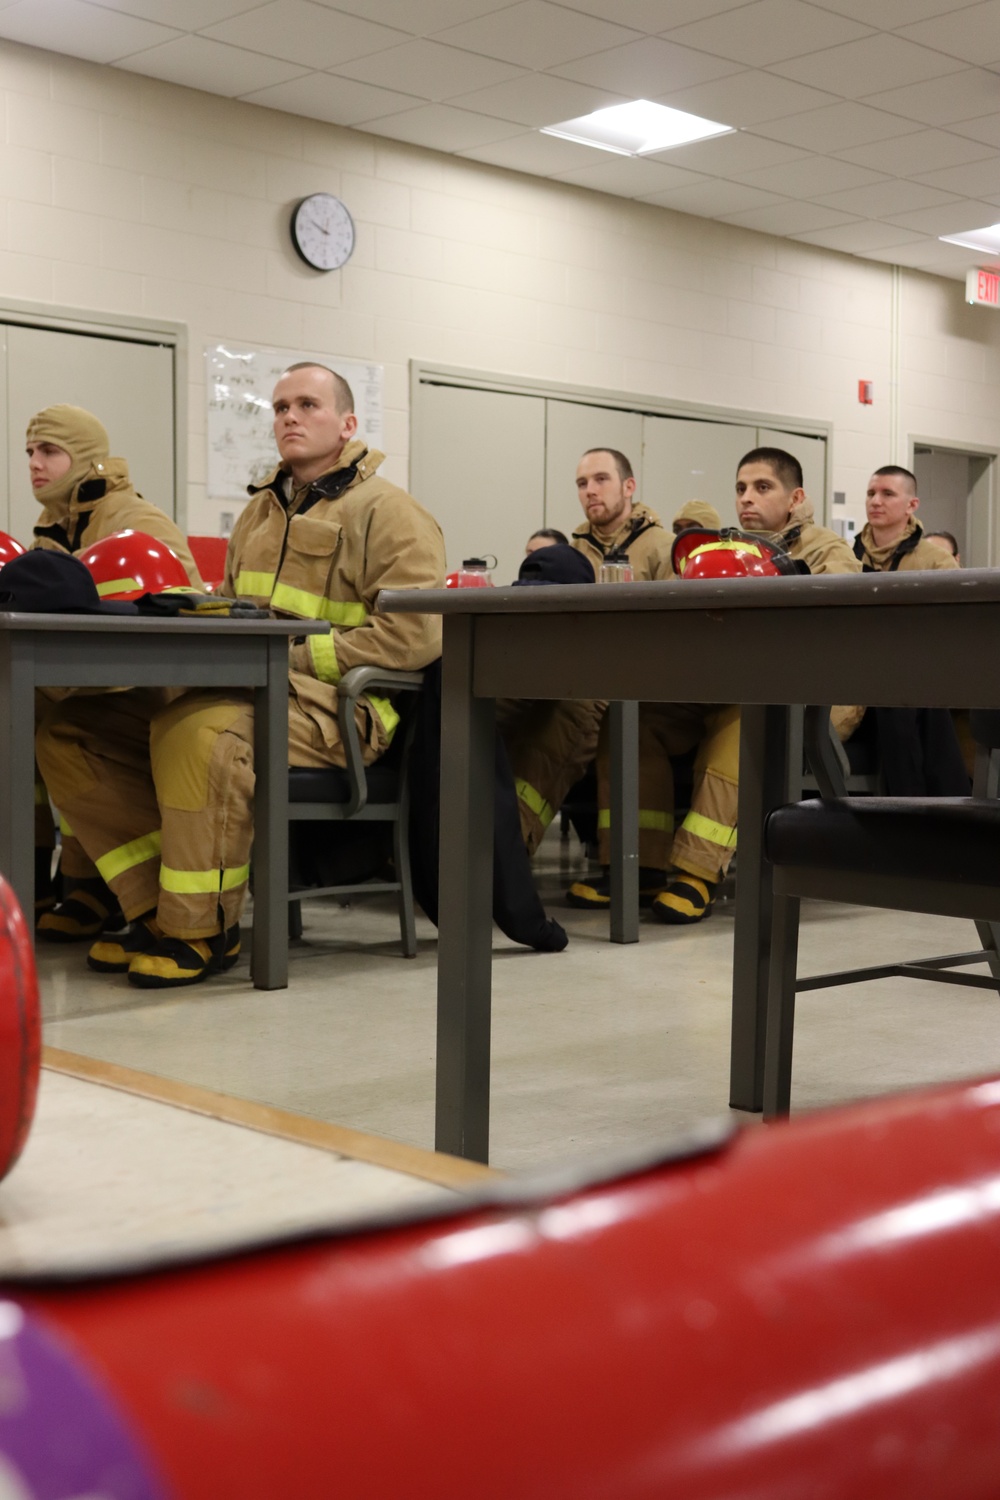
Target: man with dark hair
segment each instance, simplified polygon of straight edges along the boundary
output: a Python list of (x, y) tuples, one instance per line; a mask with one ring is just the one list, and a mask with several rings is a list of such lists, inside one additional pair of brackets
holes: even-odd
[(924, 540), (940, 547), (954, 558), (957, 566), (962, 567), (958, 541), (954, 534), (946, 530), (939, 530), (932, 532), (926, 532)]
[(532, 533), (525, 546), (525, 552), (526, 556), (537, 550), (555, 545), (568, 545), (568, 539), (564, 533), (554, 528), (542, 528)]
[[(42, 724), (37, 740), (38, 763), (56, 801), (132, 923), (128, 934), (94, 943), (87, 961), (98, 972), (125, 974), (140, 989), (189, 985), (228, 968), (240, 954), (239, 920), (247, 895), (253, 827), (253, 706), (249, 692), (185, 692), (167, 706), (146, 692), (117, 694), (96, 704), (78, 698), (60, 706), (60, 717)], [(346, 764), (338, 723), (338, 682), (352, 667), (364, 664), (407, 670), (424, 668), (440, 654), (440, 621), (429, 615), (377, 615), (374, 604), (381, 588), (432, 587), (444, 583), (444, 547), (439, 525), (410, 495), (378, 474), (384, 456), (359, 440), (349, 387), (335, 373), (315, 363), (299, 363), (282, 374), (273, 392), (274, 434), (281, 462), (251, 493), (230, 540), (223, 591), (287, 617), (331, 622), (331, 632), (292, 639), (289, 654), (289, 760), (295, 766), (320, 768)], [(390, 698), (366, 694), (356, 710), (366, 764), (376, 760), (390, 745), (399, 717)]]
[(578, 496), (587, 520), (573, 533), (571, 544), (587, 555), (597, 576), (606, 557), (613, 552), (627, 556), (637, 581), (672, 577), (670, 558), (672, 539), (653, 510), (635, 498), (636, 486), (632, 465), (624, 454), (614, 449), (594, 448), (583, 453), (577, 468), (576, 483)]
[(745, 530), (763, 533), (784, 547), (791, 557), (805, 562), (812, 573), (853, 573), (862, 571), (847, 543), (832, 531), (815, 524), (813, 507), (805, 492), (801, 466), (794, 456), (781, 449), (761, 447), (751, 450), (739, 462), (736, 481), (736, 508), (740, 526)]
[(866, 497), (867, 523), (855, 540), (854, 551), (865, 572), (883, 572), (950, 569), (959, 565), (943, 548), (928, 541), (915, 514), (919, 504), (916, 475), (901, 466), (887, 465), (876, 470), (869, 481)]

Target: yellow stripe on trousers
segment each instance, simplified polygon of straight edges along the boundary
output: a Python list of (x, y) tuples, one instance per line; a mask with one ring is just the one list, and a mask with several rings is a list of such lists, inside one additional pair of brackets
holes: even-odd
[[(674, 819), (672, 814), (651, 809), (638, 809), (638, 828), (666, 832), (672, 832), (674, 825)], [(611, 818), (610, 809), (598, 809), (598, 829), (611, 829)]]
[(161, 846), (161, 833), (157, 830), (110, 851), (95, 861), (98, 870), (106, 883), (152, 858), (159, 857)]
[(718, 823), (692, 810), (686, 816), (682, 825), (684, 831), (727, 849), (735, 847), (737, 840), (737, 829)]
[(205, 871), (180, 871), (161, 864), (160, 871), (160, 887), (168, 892), (181, 895), (208, 894), (235, 889), (249, 880), (250, 864), (230, 869), (217, 869)]
[(515, 783), (517, 796), (539, 819), (543, 827), (547, 827), (554, 817), (554, 810), (535, 788), (522, 779), (517, 779)]

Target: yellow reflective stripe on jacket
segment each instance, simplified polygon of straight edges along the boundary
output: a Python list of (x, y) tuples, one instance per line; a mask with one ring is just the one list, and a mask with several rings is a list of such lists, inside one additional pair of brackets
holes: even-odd
[[(674, 819), (672, 814), (656, 810), (639, 808), (638, 813), (638, 828), (657, 831), (672, 832), (674, 825)], [(611, 818), (610, 809), (604, 808), (598, 810), (598, 829), (611, 829)]]
[(686, 816), (682, 825), (684, 831), (727, 849), (735, 847), (737, 840), (737, 832), (735, 828), (713, 821), (691, 809)]
[(49, 800), (47, 790), (43, 782), (37, 781), (34, 784), (34, 801), (36, 806), (40, 806), (48, 805)]
[(249, 596), (270, 598), (275, 582), (275, 575), (271, 573), (242, 570), (235, 579), (235, 592), (238, 597)]
[(270, 601), (273, 608), (283, 610), (307, 618), (328, 621), (332, 624), (349, 627), (363, 624), (368, 617), (368, 611), (362, 603), (332, 600), (279, 582), (275, 585)]
[(96, 584), (98, 595), (102, 598), (114, 594), (140, 591), (142, 586), (133, 578), (128, 577)]
[(230, 869), (201, 871), (180, 871), (161, 864), (160, 871), (160, 885), (163, 890), (179, 895), (210, 894), (234, 889), (248, 881), (250, 870), (249, 864)]
[(96, 860), (96, 866), (106, 883), (154, 857), (159, 857), (161, 846), (161, 834), (158, 830), (116, 848)]
[(337, 658), (333, 633), (325, 635), (312, 635), (308, 637), (308, 648), (315, 675), (319, 681), (330, 684), (336, 684), (342, 678)]
[(58, 819), (58, 824), (60, 832), (64, 837), (75, 837), (72, 829), (60, 812)]
[(400, 721), (400, 717), (390, 700), (370, 694), (367, 694), (366, 699), (378, 716), (389, 739), (391, 740)]
[(517, 779), (515, 785), (517, 796), (540, 820), (543, 827), (547, 827), (554, 817), (555, 810), (551, 806), (532, 785), (522, 779)]

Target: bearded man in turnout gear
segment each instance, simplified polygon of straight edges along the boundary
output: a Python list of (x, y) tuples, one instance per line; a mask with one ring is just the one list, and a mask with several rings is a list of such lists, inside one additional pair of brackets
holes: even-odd
[[(125, 459), (111, 455), (108, 432), (97, 416), (75, 405), (56, 404), (36, 414), (27, 425), (26, 442), (30, 481), (36, 499), (43, 508), (34, 531), (33, 547), (79, 554), (115, 533), (128, 529), (146, 533), (165, 543), (179, 559), (194, 589), (204, 587), (184, 536), (168, 516), (134, 489)], [(60, 817), (62, 839), (60, 865), (64, 897), (57, 903), (51, 876), (54, 831), (46, 786), (36, 781), (36, 906), (39, 939), (51, 942), (77, 941), (98, 935), (106, 924), (121, 920), (115, 900), (93, 863), (88, 859), (64, 816)], [(45, 691), (41, 699), (66, 696)]]
[[(37, 757), (54, 796), (118, 897), (132, 929), (121, 941), (109, 939), (93, 944), (87, 962), (100, 972), (127, 972), (130, 983), (149, 988), (191, 984), (234, 963), (239, 951), (239, 920), (246, 898), (252, 838), (253, 712), (249, 693), (186, 692), (170, 703), (137, 690), (110, 700), (110, 724), (75, 699), (38, 731)], [(322, 366), (303, 362), (285, 372), (274, 389), (274, 430), (281, 462), (251, 493), (229, 544), (224, 591), (287, 616), (330, 621), (332, 634), (293, 639), (289, 659), (289, 758), (292, 766), (321, 767), (346, 763), (337, 723), (337, 683), (344, 672), (362, 663), (417, 671), (440, 655), (440, 624), (433, 616), (373, 614), (379, 589), (442, 586), (444, 573), (444, 543), (437, 523), (413, 498), (378, 474), (384, 456), (358, 440), (351, 390), (339, 376)], [(370, 695), (357, 708), (367, 764), (389, 747), (398, 719), (390, 700)]]

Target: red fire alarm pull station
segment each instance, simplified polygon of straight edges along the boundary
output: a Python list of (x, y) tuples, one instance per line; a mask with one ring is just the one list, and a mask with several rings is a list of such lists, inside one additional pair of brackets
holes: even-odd
[(858, 385), (858, 399), (859, 403), (867, 405), (873, 404), (873, 382), (869, 380), (859, 380)]

